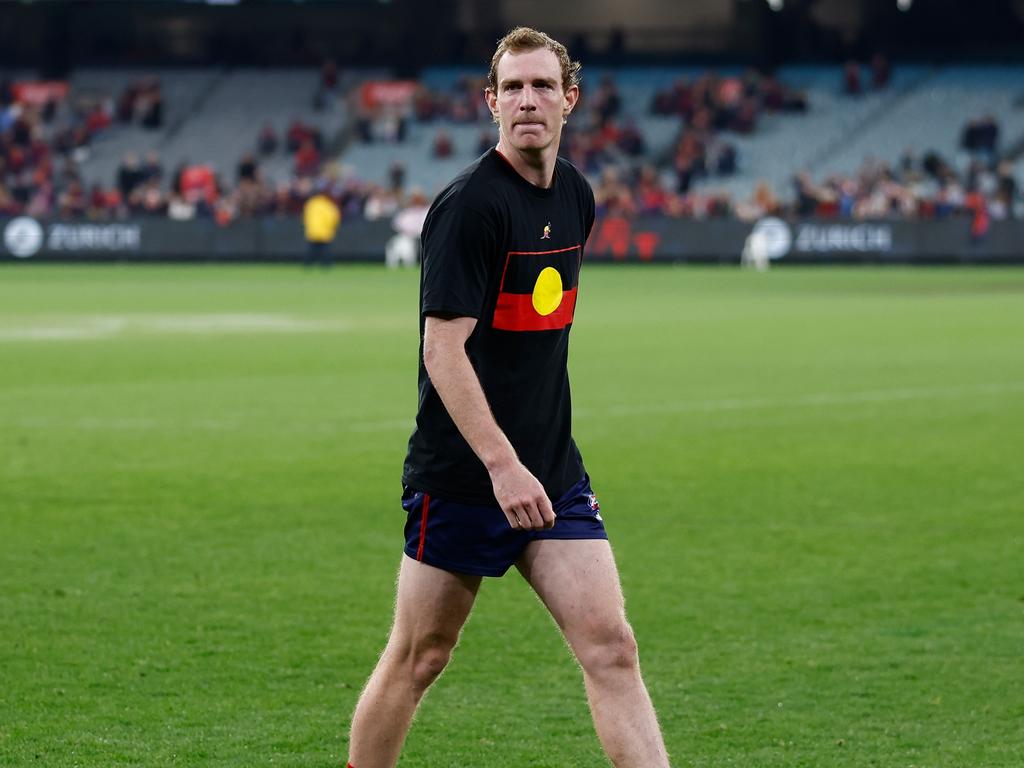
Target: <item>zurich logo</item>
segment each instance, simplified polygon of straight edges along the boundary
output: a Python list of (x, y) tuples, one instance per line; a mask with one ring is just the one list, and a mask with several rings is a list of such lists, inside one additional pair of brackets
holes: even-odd
[(41, 249), (44, 238), (44, 229), (35, 219), (23, 216), (12, 219), (4, 229), (3, 240), (6, 250), (12, 255), (18, 258), (27, 258), (33, 256)]

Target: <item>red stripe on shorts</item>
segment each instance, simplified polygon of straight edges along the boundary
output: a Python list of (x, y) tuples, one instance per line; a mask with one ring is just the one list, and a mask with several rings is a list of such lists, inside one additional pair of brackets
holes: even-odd
[(430, 494), (424, 494), (422, 508), (421, 525), (419, 537), (419, 541), (416, 558), (417, 561), (422, 561), (424, 552), (426, 533), (429, 510)]

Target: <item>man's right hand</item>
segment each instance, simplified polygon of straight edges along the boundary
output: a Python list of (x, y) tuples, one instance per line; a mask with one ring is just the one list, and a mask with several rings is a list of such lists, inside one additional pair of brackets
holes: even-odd
[(549, 499), (541, 483), (522, 463), (517, 461), (495, 469), (490, 472), (495, 497), (512, 528), (523, 530), (536, 530), (549, 529), (554, 527), (556, 517)]
[(519, 460), (511, 443), (498, 426), (490, 409), (475, 371), (466, 353), (465, 345), (476, 327), (477, 319), (470, 317), (457, 317), (450, 320), (428, 315), (424, 324), (423, 360), (429, 376), (450, 415), (463, 436), (489, 472), (495, 497), (512, 528), (522, 530), (539, 530), (554, 527), (555, 515), (542, 484)]

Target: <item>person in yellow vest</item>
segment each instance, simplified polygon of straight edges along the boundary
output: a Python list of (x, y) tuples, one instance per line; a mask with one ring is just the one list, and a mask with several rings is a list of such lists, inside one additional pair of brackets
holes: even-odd
[(333, 200), (325, 194), (323, 185), (317, 187), (317, 192), (306, 201), (303, 211), (303, 219), (307, 248), (304, 265), (309, 268), (318, 262), (325, 268), (332, 266), (330, 247), (341, 219), (339, 208)]

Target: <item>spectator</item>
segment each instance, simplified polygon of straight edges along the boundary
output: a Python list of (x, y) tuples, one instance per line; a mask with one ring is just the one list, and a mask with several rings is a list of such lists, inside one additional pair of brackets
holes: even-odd
[(735, 209), (737, 217), (744, 221), (754, 221), (766, 216), (777, 216), (781, 212), (781, 207), (766, 181), (762, 180), (757, 183), (750, 201), (737, 203)]
[(15, 98), (13, 84), (11, 80), (5, 77), (0, 82), (0, 110), (5, 109), (15, 103)]
[(279, 217), (288, 217), (300, 215), (303, 209), (304, 200), (293, 186), (286, 182), (282, 182), (276, 187), (273, 197), (272, 209), (274, 214)]
[(705, 145), (696, 131), (684, 131), (676, 147), (674, 162), (674, 166), (677, 176), (677, 192), (684, 194), (689, 190), (694, 180), (704, 176), (706, 171), (705, 160)]
[(374, 141), (372, 116), (370, 112), (367, 108), (360, 104), (357, 108), (357, 111), (354, 126), (354, 132), (359, 142), (365, 144), (369, 144)]
[(302, 177), (311, 177), (318, 173), (321, 159), (320, 154), (315, 145), (312, 139), (306, 139), (295, 154), (294, 163), (295, 175)]
[(257, 142), (259, 153), (264, 156), (268, 156), (272, 155), (277, 151), (278, 143), (278, 137), (271, 124), (268, 122), (263, 125), (259, 134)]
[(644, 215), (655, 216), (664, 213), (670, 196), (668, 190), (663, 185), (656, 168), (651, 165), (645, 165), (640, 172), (637, 185), (636, 196), (636, 204), (637, 212)]
[(628, 185), (617, 168), (613, 166), (609, 166), (604, 169), (599, 182), (594, 191), (597, 211), (603, 215), (633, 215), (638, 209)]
[(252, 177), (241, 179), (234, 193), (234, 202), (238, 217), (250, 218), (262, 215), (270, 209), (271, 203), (271, 192), (259, 179), (257, 175)]
[(892, 71), (890, 62), (886, 56), (880, 52), (876, 52), (871, 60), (872, 86), (875, 90), (881, 90), (887, 87), (890, 83)]
[(425, 123), (434, 121), (442, 112), (438, 97), (424, 86), (417, 89), (413, 97), (412, 110), (414, 116), (418, 122)]
[(237, 167), (236, 178), (236, 182), (249, 181), (255, 181), (257, 174), (257, 163), (252, 153), (245, 153), (240, 160)]
[(721, 176), (733, 175), (737, 169), (737, 150), (733, 144), (725, 142), (716, 142), (715, 147), (715, 157), (713, 166), (717, 174)]
[(796, 198), (795, 213), (799, 216), (810, 216), (814, 214), (818, 206), (819, 196), (818, 191), (814, 184), (808, 171), (802, 171), (794, 177), (794, 186)]
[(1013, 174), (1013, 167), (1010, 162), (1004, 160), (998, 165), (997, 170), (998, 195), (1007, 207), (1012, 217), (1013, 213), (1013, 201), (1017, 198), (1018, 188), (1016, 180)]
[(19, 215), (21, 211), (21, 206), (13, 196), (8, 188), (2, 183), (2, 174), (0, 174), (0, 217), (13, 217)]
[(363, 211), (364, 217), (370, 221), (394, 216), (398, 209), (398, 198), (396, 193), (373, 184), (366, 199)]
[(143, 127), (152, 130), (159, 130), (163, 125), (163, 100), (159, 81), (155, 79), (147, 82), (143, 91), (138, 98), (136, 106), (141, 115), (141, 123)]
[(157, 180), (149, 180), (135, 190), (129, 200), (129, 208), (137, 214), (152, 216), (159, 216), (167, 214), (167, 199), (161, 190)]
[(403, 143), (406, 137), (407, 128), (404, 116), (396, 108), (387, 108), (379, 112), (373, 124), (373, 137), (375, 141), (386, 143)]
[(321, 78), (320, 85), (323, 91), (334, 93), (337, 90), (339, 79), (338, 71), (336, 62), (332, 59), (328, 59), (324, 61), (321, 70)]
[(844, 179), (839, 184), (839, 190), (836, 213), (841, 218), (847, 219), (853, 217), (857, 199), (858, 185), (853, 179)]
[(594, 108), (602, 122), (607, 121), (618, 116), (621, 110), (621, 98), (616, 85), (611, 76), (606, 74), (602, 78), (601, 82), (595, 97), (595, 104)]
[(313, 129), (295, 117), (291, 123), (286, 134), (286, 144), (288, 151), (293, 153), (298, 151), (304, 144), (311, 141), (315, 141), (315, 134)]
[(389, 185), (390, 190), (396, 195), (401, 195), (403, 189), (405, 184), (406, 170), (402, 164), (396, 161), (391, 164), (388, 171)]
[(637, 158), (647, 154), (647, 146), (643, 135), (635, 120), (629, 119), (622, 127), (618, 134), (617, 145), (622, 152), (629, 157)]
[(168, 201), (168, 218), (175, 221), (188, 221), (194, 219), (196, 215), (196, 208), (195, 204), (185, 200), (179, 192), (172, 192)]
[(432, 154), (435, 159), (447, 159), (453, 156), (454, 148), (450, 134), (444, 130), (439, 130), (436, 135), (433, 143)]
[(90, 137), (101, 133), (112, 125), (112, 119), (110, 113), (104, 108), (102, 104), (98, 104), (91, 109), (85, 123), (86, 134)]
[(118, 171), (117, 186), (122, 197), (126, 200), (130, 197), (135, 188), (144, 181), (144, 176), (139, 164), (138, 156), (133, 152), (127, 152), (123, 157), (121, 164)]
[(988, 207), (985, 200), (979, 191), (972, 191), (965, 196), (964, 207), (971, 216), (971, 223), (970, 232), (972, 240), (976, 242), (983, 240), (990, 230), (991, 219)]
[(860, 64), (852, 60), (845, 63), (843, 71), (843, 92), (848, 95), (854, 96), (858, 96), (862, 94), (861, 76)]
[(495, 146), (495, 138), (493, 130), (488, 128), (486, 129), (482, 129), (478, 137), (476, 151), (478, 156), (483, 154), (488, 151), (491, 147)]
[(730, 127), (738, 133), (747, 134), (754, 132), (757, 123), (758, 109), (756, 100), (752, 98), (745, 98), (736, 108), (731, 121)]
[(46, 182), (34, 188), (31, 193), (25, 208), (25, 214), (37, 218), (47, 218), (54, 212), (55, 204), (55, 192), (51, 183)]
[(231, 199), (226, 197), (219, 197), (213, 207), (212, 215), (215, 222), (219, 227), (228, 227), (236, 217), (237, 213), (236, 207)]
[(978, 152), (993, 158), (998, 152), (1000, 133), (999, 126), (993, 115), (986, 115), (980, 119), (969, 121), (964, 128), (961, 137), (961, 146), (970, 151)]
[(28, 148), (32, 144), (33, 138), (32, 122), (30, 121), (31, 113), (26, 110), (19, 108), (12, 125), (11, 130), (11, 138), (14, 145), (23, 148)]
[(140, 178), (142, 182), (155, 181), (159, 183), (162, 182), (164, 171), (158, 152), (154, 150), (150, 150), (145, 155), (143, 164), (140, 170)]
[(105, 190), (100, 184), (93, 184), (89, 197), (87, 217), (93, 220), (107, 220), (116, 214), (120, 201), (120, 194), (115, 190)]

